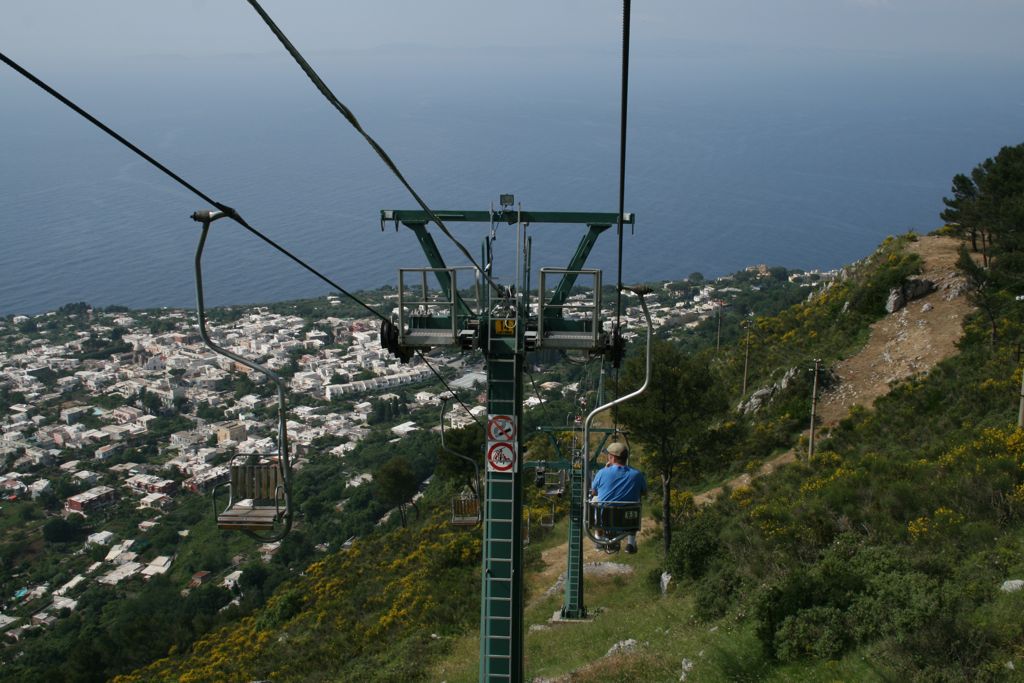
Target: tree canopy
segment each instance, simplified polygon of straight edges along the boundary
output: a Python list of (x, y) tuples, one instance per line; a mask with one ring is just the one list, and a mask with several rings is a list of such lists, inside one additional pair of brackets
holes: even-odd
[[(680, 474), (693, 477), (699, 473), (700, 452), (705, 447), (709, 434), (708, 427), (729, 408), (724, 389), (705, 362), (669, 343), (656, 341), (652, 350), (652, 380), (645, 393), (621, 406), (618, 419), (628, 428), (631, 440), (644, 447), (643, 462), (647, 471), (659, 475), (662, 483), (664, 546), (667, 554), (671, 541), (671, 523), (670, 494), (673, 478)], [(636, 355), (625, 364), (621, 386), (631, 388), (641, 385), (644, 373), (644, 358)]]
[[(955, 226), (961, 237), (971, 242), (972, 250), (981, 252), (984, 265), (989, 265), (989, 259), (993, 261), (993, 276), (1006, 279), (1010, 273), (1020, 271), (1024, 265), (1024, 144), (1002, 148), (997, 155), (978, 164), (968, 175), (958, 173), (952, 180), (952, 196), (942, 199), (947, 208), (940, 213), (940, 217), (949, 224)], [(1013, 289), (1024, 292), (1024, 283), (1017, 282)]]

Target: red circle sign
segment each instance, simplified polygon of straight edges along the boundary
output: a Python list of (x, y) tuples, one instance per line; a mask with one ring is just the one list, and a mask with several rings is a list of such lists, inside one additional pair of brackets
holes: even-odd
[(499, 442), (491, 445), (488, 450), (487, 455), (487, 460), (489, 468), (494, 471), (503, 472), (511, 471), (515, 464), (516, 460), (516, 456), (514, 448), (511, 443), (503, 442)]
[(490, 415), (488, 421), (488, 439), (494, 441), (514, 441), (516, 434), (515, 421), (512, 416), (506, 415)]

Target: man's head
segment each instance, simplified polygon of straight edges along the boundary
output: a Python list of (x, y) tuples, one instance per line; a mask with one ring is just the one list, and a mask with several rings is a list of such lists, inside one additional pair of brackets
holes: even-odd
[(617, 464), (624, 465), (626, 464), (629, 456), (629, 450), (625, 444), (621, 442), (614, 442), (605, 449), (608, 454), (609, 458), (614, 460)]

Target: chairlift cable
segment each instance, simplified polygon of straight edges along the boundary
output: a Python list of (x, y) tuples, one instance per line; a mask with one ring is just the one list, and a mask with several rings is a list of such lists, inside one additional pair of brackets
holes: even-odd
[(352, 126), (366, 141), (389, 169), (406, 189), (421, 208), (439, 228), (456, 246), (494, 290), (499, 292), (503, 291), (477, 262), (468, 250), (449, 230), (439, 216), (431, 210), (405, 177), (387, 153), (363, 128), (351, 110), (339, 100), (267, 13), (256, 0), (248, 0), (249, 3), (318, 90), (327, 100)]
[(622, 63), (621, 86), (620, 119), (620, 146), (617, 230), (617, 281), (616, 304), (616, 333), (618, 333), (621, 320), (621, 304), (623, 285), (622, 277), (623, 231), (626, 158), (629, 60), (630, 24), (630, 16), (631, 0), (623, 0), (622, 39)]
[(441, 382), (445, 388), (473, 419), (479, 427), (484, 428), (484, 426), (476, 416), (471, 413), (469, 408), (465, 404), (458, 396), (456, 392), (450, 387), (444, 378), (429, 362), (421, 350), (417, 349), (416, 353), (427, 366)]
[(536, 397), (539, 403), (544, 403), (535, 381), (532, 372), (528, 368), (525, 362), (523, 368), (525, 372), (529, 377)]
[[(617, 238), (617, 277), (616, 300), (616, 323), (613, 332), (616, 346), (621, 333), (622, 290), (623, 224), (626, 160), (628, 93), (629, 53), (631, 0), (623, 0), (622, 33), (622, 63), (620, 105), (620, 145)], [(616, 430), (618, 429), (618, 404), (612, 408), (613, 423)], [(617, 393), (620, 360), (616, 359), (615, 365), (615, 384)]]
[(231, 207), (216, 201), (118, 133), (1, 52), (0, 59), (17, 72), (116, 140), (187, 190), (224, 213), (242, 227), (347, 297), (378, 318), (387, 321), (386, 317), (263, 233), (245, 221), (237, 211)]

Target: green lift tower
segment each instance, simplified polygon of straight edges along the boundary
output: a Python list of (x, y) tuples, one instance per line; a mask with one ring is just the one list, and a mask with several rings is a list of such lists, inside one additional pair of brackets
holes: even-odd
[[(426, 255), (430, 267), (400, 269), (396, 320), (382, 325), (381, 338), (386, 349), (406, 360), (415, 352), (436, 347), (478, 348), (485, 354), (487, 372), (486, 474), (483, 507), (483, 560), (481, 589), (480, 682), (522, 682), (524, 641), (522, 568), (523, 508), (522, 422), (524, 365), (527, 351), (549, 349), (582, 351), (592, 355), (615, 353), (617, 334), (605, 332), (601, 315), (601, 271), (583, 267), (599, 235), (620, 220), (616, 213), (528, 212), (516, 207), (512, 196), (503, 194), (500, 209), (487, 211), (437, 211), (433, 214), (446, 223), (463, 221), (491, 225), (483, 247), (483, 274), (472, 267), (448, 268), (428, 228), (434, 217), (424, 211), (382, 210), (382, 227), (390, 223), (412, 229)], [(566, 268), (540, 268), (536, 294), (532, 295), (529, 226), (543, 224), (577, 224), (587, 228)], [(499, 286), (492, 277), (492, 245), (497, 229), (514, 228), (516, 243), (514, 282)], [(586, 615), (582, 602), (582, 513), (572, 516), (577, 553), (571, 594), (567, 585), (564, 616), (577, 619)], [(571, 467), (572, 502), (585, 495), (582, 468)], [(589, 288), (590, 295), (569, 297), (577, 283)], [(622, 223), (634, 224), (633, 214), (623, 214)], [(467, 282), (458, 282), (459, 272)]]

